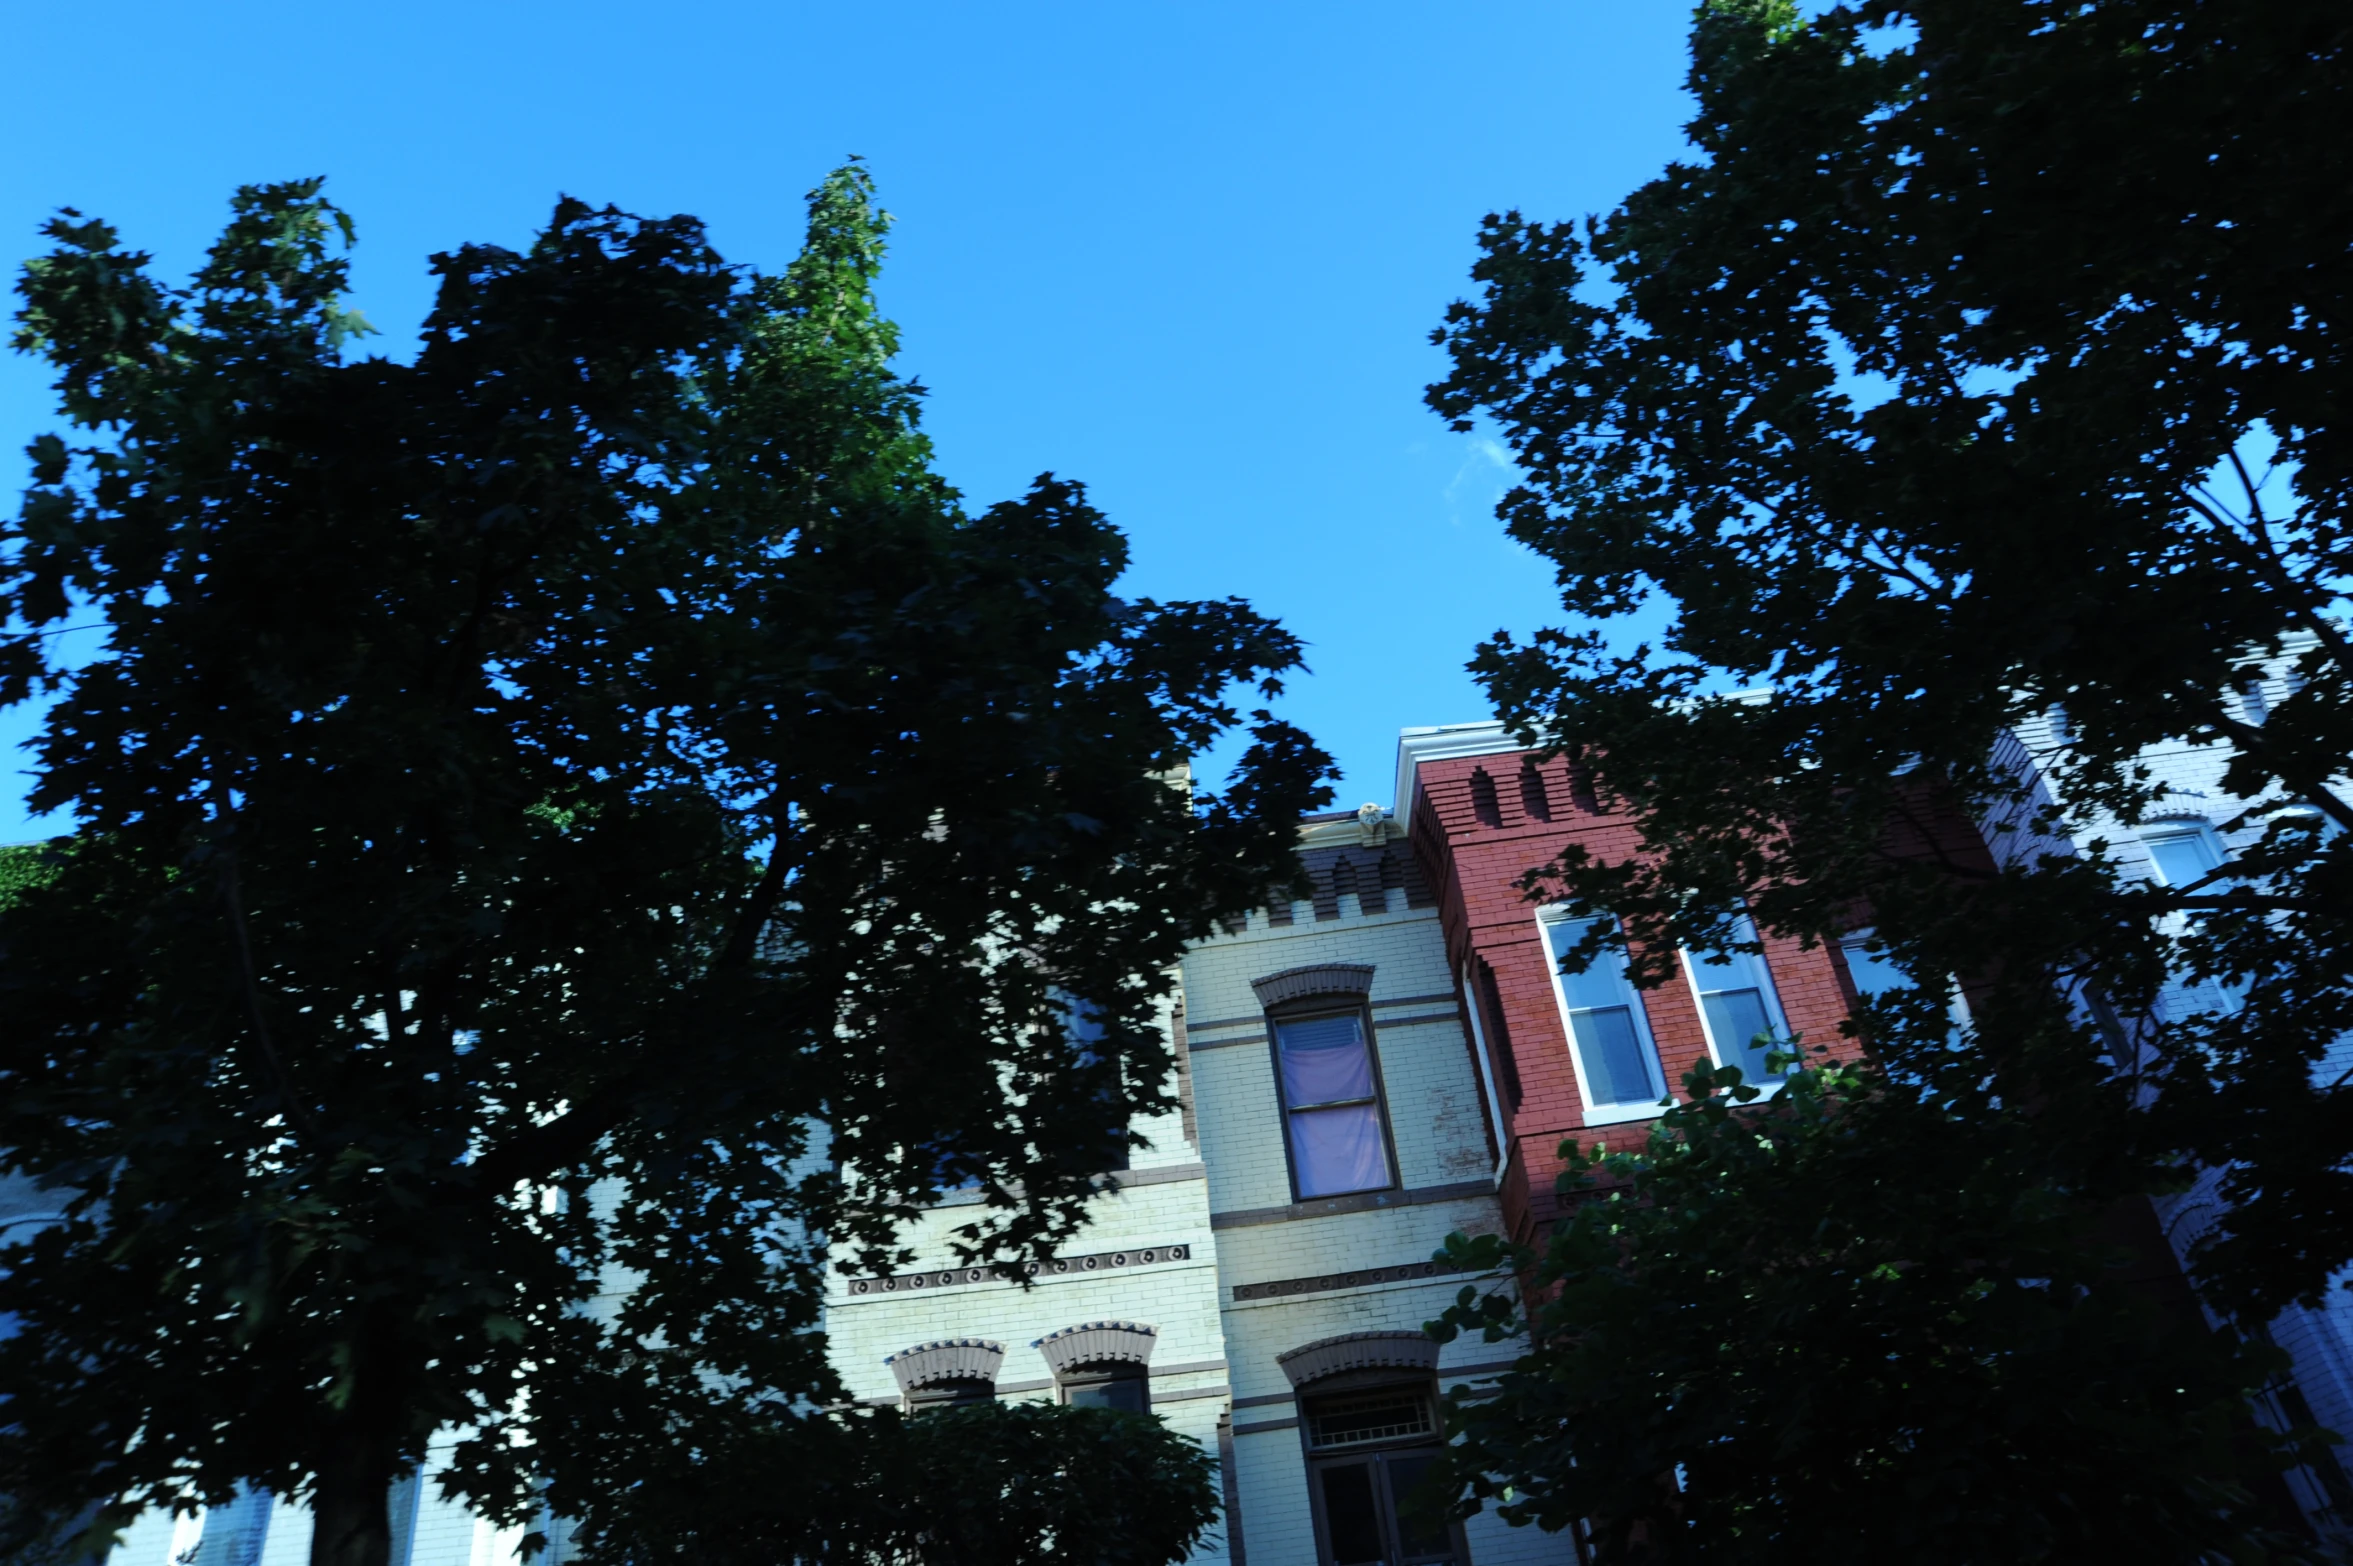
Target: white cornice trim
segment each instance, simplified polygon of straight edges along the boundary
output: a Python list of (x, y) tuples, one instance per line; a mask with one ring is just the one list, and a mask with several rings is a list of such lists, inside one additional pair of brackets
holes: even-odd
[(1402, 827), (1410, 825), (1418, 784), (1418, 768), (1422, 762), (1525, 750), (1499, 720), (1486, 722), (1403, 728), (1399, 732), (1394, 819)]

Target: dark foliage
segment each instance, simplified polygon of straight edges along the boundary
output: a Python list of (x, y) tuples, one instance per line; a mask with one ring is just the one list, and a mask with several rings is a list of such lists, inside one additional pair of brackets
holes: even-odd
[(1169, 1067), (1151, 1006), (1182, 943), (1295, 873), (1292, 821), (1324, 798), (1322, 754), (1267, 717), (1223, 799), (1189, 792), (1184, 760), (1238, 720), (1225, 692), (1295, 665), (1295, 639), (1239, 603), (1129, 603), (1112, 595), (1127, 546), (1076, 485), (1043, 477), (1026, 496), (970, 514), (935, 476), (871, 289), (887, 224), (855, 166), (813, 195), (808, 249), (774, 278), (725, 264), (692, 218), (642, 219), (566, 199), (526, 251), (474, 245), (434, 259), (441, 290), (413, 363), (348, 355), (365, 325), (341, 304), (351, 226), (310, 181), (249, 189), (190, 288), (165, 287), (106, 225), (66, 213), (23, 278), (20, 346), (46, 356), (84, 446), (42, 436), (0, 587), (19, 631), (98, 614), (107, 653), (78, 671), (46, 665), (38, 633), (6, 643), (0, 693), (61, 692), (42, 737), (35, 807), (71, 809), (78, 833), (0, 913), (0, 1141), (15, 1168), (71, 1191), (70, 1218), (4, 1253), (0, 1490), (51, 1513), (223, 1500), (240, 1481), (312, 1502), (319, 1563), (379, 1566), (387, 1546), (384, 1491), (442, 1427), (469, 1431), (447, 1485), (491, 1517), (598, 1516), (611, 1453), (692, 1454), (835, 1397), (816, 1314), (828, 1259), (884, 1265), (899, 1222), (950, 1181), (988, 1188), (964, 1240), (976, 1257), (1039, 1255), (1071, 1232), (1107, 1158), (1105, 1110), (1159, 1105)]
[[(988, 1401), (903, 1418), (894, 1411), (843, 1419), (816, 1433), (773, 1424), (745, 1430), (740, 1441), (702, 1461), (665, 1463), (649, 1473), (625, 1452), (607, 1478), (622, 1497), (596, 1541), (600, 1553), (637, 1562), (692, 1561), (701, 1566), (761, 1566), (781, 1562), (820, 1566), (1170, 1566), (1185, 1559), (1218, 1516), (1214, 1459), (1154, 1418), (1110, 1410)], [(819, 1464), (791, 1488), (772, 1482), (782, 1465)], [(820, 1512), (805, 1504), (812, 1489), (827, 1498)]]
[[(1674, 612), (1657, 645), (1614, 652), (1607, 628), (1491, 640), (1473, 666), (1524, 736), (1578, 754), (1639, 820), (1645, 851), (1611, 866), (1571, 852), (1530, 886), (1627, 919), (1641, 980), (1666, 982), (1676, 947), (1722, 948), (1744, 904), (1764, 930), (1819, 942), (1866, 925), (1915, 984), (1860, 1008), (1893, 1101), (1846, 1122), (1855, 1139), (1965, 1126), (1951, 1153), (2066, 1211), (2111, 1213), (2218, 1171), (2218, 1213), (2193, 1252), (2206, 1302), (2247, 1325), (2320, 1294), (2353, 1255), (2353, 1077), (2325, 1059), (2353, 1025), (2353, 817), (2336, 788), (2353, 766), (2353, 650), (2343, 628), (2353, 447), (2339, 427), (2353, 268), (2353, 194), (2334, 149), (2353, 144), (2353, 21), (2311, 0), (1867, 0), (1806, 13), (1786, 0), (1711, 0), (1694, 18), (1692, 156), (1587, 225), (1491, 217), (1474, 274), (1482, 289), (1439, 332), (1453, 366), (1430, 400), (1457, 423), (1496, 420), (1525, 472), (1500, 511), (1512, 534), (1556, 563), (1567, 608), (1603, 622), (1657, 602)], [(2142, 757), (2166, 741), (2228, 748), (2226, 781), (2261, 842), (2193, 886), (2119, 876), (2104, 845), (2176, 804)], [(1893, 1190), (1854, 1193), (1857, 1233), (1927, 1266), (1903, 1202), (1948, 1203), (1958, 1231), (1977, 1180), (1892, 1142), (1871, 1154)], [(2025, 1408), (2038, 1406), (2030, 1318), (1997, 1313), (1960, 1320)], [(1821, 1472), (1850, 1432), (1799, 1421), (1742, 1493), (1688, 1503), (1769, 1506), (1770, 1471)], [(1734, 1311), (1719, 1352), (1764, 1377), (1788, 1324)], [(2058, 1465), (2083, 1516), (2114, 1516), (2126, 1475)], [(1856, 1360), (1827, 1353), (1816, 1404), (1876, 1396)], [(1717, 1474), (1690, 1429), (1647, 1459)], [(1978, 1493), (1986, 1516), (2032, 1516), (2031, 1487)], [(1922, 1412), (1918, 1428), (1972, 1463), (1965, 1431)], [(2200, 1010), (2160, 1001), (2176, 979), (2227, 997)], [(1959, 976), (1972, 1024), (1956, 1050), (1946, 1000)], [(2010, 1551), (2077, 1549), (2021, 1524)], [(1964, 820), (1991, 833), (1991, 856), (1964, 847)], [(1752, 700), (1712, 696), (1730, 681), (1770, 688)], [(2099, 1438), (2156, 1437), (2146, 1422)], [(2160, 1440), (2151, 1471), (2178, 1471)]]

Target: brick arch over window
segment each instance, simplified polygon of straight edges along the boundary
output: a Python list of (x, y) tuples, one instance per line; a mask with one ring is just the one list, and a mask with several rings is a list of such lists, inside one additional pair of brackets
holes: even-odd
[(1252, 981), (1252, 987), (1262, 1005), (1270, 1008), (1288, 1001), (1319, 995), (1344, 995), (1361, 997), (1369, 992), (1375, 968), (1370, 964), (1324, 963), (1285, 970)]
[(1077, 1365), (1111, 1362), (1149, 1363), (1158, 1335), (1154, 1326), (1128, 1321), (1096, 1321), (1062, 1329), (1043, 1338), (1035, 1344), (1058, 1377)]
[(1277, 1362), (1295, 1389), (1343, 1372), (1375, 1368), (1400, 1368), (1435, 1373), (1440, 1345), (1421, 1332), (1359, 1332), (1321, 1339), (1277, 1355)]
[(994, 1383), (1004, 1355), (1003, 1344), (986, 1340), (965, 1338), (924, 1343), (885, 1358), (903, 1393), (909, 1393), (938, 1382), (975, 1380)]

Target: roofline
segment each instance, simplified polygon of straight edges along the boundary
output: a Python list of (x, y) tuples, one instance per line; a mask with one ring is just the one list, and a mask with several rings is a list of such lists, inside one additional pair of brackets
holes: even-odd
[(1530, 748), (1521, 744), (1499, 720), (1485, 722), (1403, 728), (1399, 731), (1394, 818), (1402, 826), (1410, 825), (1419, 787), (1418, 771), (1422, 762), (1520, 751)]

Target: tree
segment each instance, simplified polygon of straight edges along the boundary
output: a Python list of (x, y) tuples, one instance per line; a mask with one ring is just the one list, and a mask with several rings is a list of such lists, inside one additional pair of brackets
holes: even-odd
[[(1294, 874), (1292, 821), (1328, 796), (1321, 753), (1265, 713), (1224, 797), (1190, 795), (1181, 763), (1238, 718), (1225, 693), (1295, 665), (1296, 640), (1239, 602), (1123, 602), (1124, 540), (1075, 485), (1054, 479), (972, 515), (935, 475), (872, 290), (887, 223), (855, 165), (813, 194), (807, 249), (776, 277), (726, 265), (691, 218), (644, 219), (566, 199), (528, 250), (472, 246), (433, 259), (440, 292), (412, 363), (352, 356), (365, 324), (341, 303), (351, 225), (312, 181), (248, 189), (191, 287), (166, 288), (106, 225), (67, 212), (23, 277), (20, 346), (47, 356), (81, 445), (44, 435), (0, 583), (12, 620), (0, 696), (60, 693), (40, 738), (35, 808), (70, 808), (78, 826), (0, 915), (0, 1136), (13, 1168), (71, 1192), (68, 1219), (4, 1253), (0, 1491), (48, 1516), (220, 1501), (240, 1482), (311, 1501), (317, 1566), (383, 1566), (387, 1490), (439, 1428), (466, 1432), (446, 1487), (509, 1523), (547, 1502), (594, 1527), (611, 1498), (592, 1481), (618, 1441), (654, 1457), (717, 1450), (761, 1422), (826, 1440), (809, 1411), (835, 1396), (816, 1315), (827, 1262), (885, 1263), (900, 1223), (945, 1184), (983, 1182), (989, 1203), (961, 1235), (974, 1258), (1038, 1256), (1071, 1232), (1111, 1160), (1105, 1125), (1161, 1103), (1168, 1065), (1151, 1004), (1183, 942)], [(72, 614), (106, 621), (106, 655), (76, 671), (46, 661), (44, 632)]]
[[(1731, 894), (1747, 894), (1765, 926), (1819, 936), (1851, 925), (1857, 899), (1912, 972), (2018, 977), (2022, 997), (2054, 974), (2097, 973), (2119, 1011), (2137, 1015), (2166, 970), (2205, 973), (2245, 986), (2238, 1011), (2166, 1030), (2161, 1141), (2243, 1171), (2205, 1267), (2218, 1301), (2259, 1311), (2314, 1294), (2353, 1252), (2353, 1083), (2313, 1083), (2309, 1066), (2353, 1022), (2352, 807), (2331, 790), (2353, 756), (2353, 660), (2341, 628), (2353, 446), (2336, 424), (2353, 202), (2309, 156), (2353, 127), (2352, 28), (2334, 9), (2266, 0), (1854, 4), (1806, 20), (1781, 0), (1720, 0), (1700, 8), (1692, 40), (1696, 154), (1583, 230), (1500, 216), (1482, 232), (1481, 301), (1455, 305), (1441, 334), (1455, 367), (1430, 400), (1453, 419), (1499, 419), (1527, 473), (1501, 507), (1513, 534), (1558, 563), (1567, 607), (1607, 619), (1656, 590), (1675, 610), (1660, 647), (1615, 658), (1600, 631), (1488, 642), (1476, 665), (1509, 721), (1596, 755), (1643, 820), (1653, 855), (1610, 871), (1563, 866), (1638, 918), (1722, 939)], [(2200, 888), (2120, 884), (2101, 862), (2033, 855), (2012, 875), (1889, 846), (1920, 818), (1924, 786), (1981, 817), (2031, 823), (2037, 808), (1996, 754), (2005, 731), (2055, 708), (2065, 723), (2044, 767), (2062, 817), (2104, 808), (2131, 824), (2160, 802), (2138, 757), (2172, 737), (2234, 746), (2228, 785), (2270, 815), (2265, 845)], [(2055, 1090), (2104, 1040), (2065, 1017), (2048, 1052), (2002, 1041), (1994, 1063)], [(2295, 637), (2293, 694), (2253, 722), (2240, 692)], [(1772, 684), (1763, 703), (1701, 696), (1721, 673)], [(1883, 1050), (1941, 1043), (1934, 1007), (1916, 1029), (1883, 1028)]]
[[(1460, 427), (1495, 419), (1525, 475), (1499, 509), (1512, 534), (1557, 564), (1566, 608), (1604, 625), (1487, 642), (1473, 665), (1517, 732), (1584, 758), (1637, 819), (1643, 851), (1618, 864), (1569, 855), (1530, 884), (1625, 919), (1640, 979), (1664, 983), (1677, 946), (1722, 950), (1743, 905), (1763, 930), (1818, 942), (1866, 925), (1914, 984), (1859, 1009), (1887, 1097), (1981, 1130), (1989, 1170), (2028, 1147), (2037, 1186), (2091, 1211), (2183, 1186), (2198, 1167), (2221, 1171), (2225, 1212), (2193, 1254), (2204, 1302), (2252, 1327), (2290, 1301), (2314, 1301), (2353, 1254), (2353, 1077), (2315, 1068), (2353, 1023), (2353, 812), (2338, 790), (2353, 761), (2353, 651), (2343, 629), (2353, 450), (2340, 426), (2353, 200), (2315, 153), (2353, 131), (2352, 29), (2338, 10), (2286, 0), (1862, 0), (1806, 14), (1784, 0), (1710, 0), (1694, 17), (1692, 156), (1584, 226), (1491, 216), (1474, 276), (1482, 288), (1437, 333), (1453, 364), (1429, 400)], [(2121, 879), (2090, 823), (2139, 824), (2168, 803), (2141, 757), (2172, 738), (2229, 747), (2228, 782), (2262, 841), (2197, 885)], [(2168, 974), (2218, 981), (2237, 1003), (2190, 1016), (2157, 1005)], [(1615, 648), (1607, 624), (1656, 603), (1671, 613), (1655, 644)], [(1951, 1047), (1948, 976), (1965, 982), (1973, 1026)], [(2051, 744), (2022, 769), (2016, 731), (2050, 715)], [(1765, 1364), (1774, 1341), (1745, 1316), (1743, 1363)], [(2255, 682), (2284, 664), (2288, 694), (2261, 712)], [(1970, 851), (1956, 824), (1988, 827), (1993, 853)], [(1874, 1110), (1854, 1135), (1910, 1123)]]
[(1443, 1340), (1476, 1329), (1491, 1343), (1529, 1331), (1534, 1347), (1491, 1400), (1453, 1400), (1447, 1481), (1517, 1523), (1559, 1530), (1584, 1525), (1598, 1562), (1892, 1560), (1936, 1566), (1993, 1560), (2194, 1562), (2305, 1558), (2258, 1507), (2251, 1486), (2290, 1459), (2295, 1444), (2246, 1430), (2245, 1398), (2271, 1371), (2270, 1356), (2166, 1310), (2133, 1280), (2131, 1252), (2103, 1239), (2086, 1204), (2045, 1177), (2043, 1157), (2021, 1119), (1957, 1114), (1849, 1062), (1791, 1070), (1768, 1109), (1735, 1067), (1698, 1070), (1638, 1153), (1567, 1147), (1562, 1195), (1575, 1206), (1541, 1250), (1455, 1236), (1444, 1254), (1458, 1268), (1508, 1269), (1533, 1283), (1524, 1320), (1508, 1295), (1467, 1287), (1432, 1330)]
[(611, 1512), (598, 1546), (615, 1558), (757, 1566), (780, 1561), (878, 1566), (1173, 1566), (1187, 1557), (1218, 1515), (1215, 1462), (1195, 1444), (1147, 1415), (1048, 1404), (983, 1402), (903, 1418), (892, 1410), (843, 1420), (826, 1431), (820, 1481), (835, 1499), (820, 1516), (770, 1482), (782, 1462), (807, 1462), (812, 1445), (799, 1430), (771, 1422), (710, 1460), (671, 1458), (653, 1477), (627, 1456), (608, 1475), (628, 1498)]

